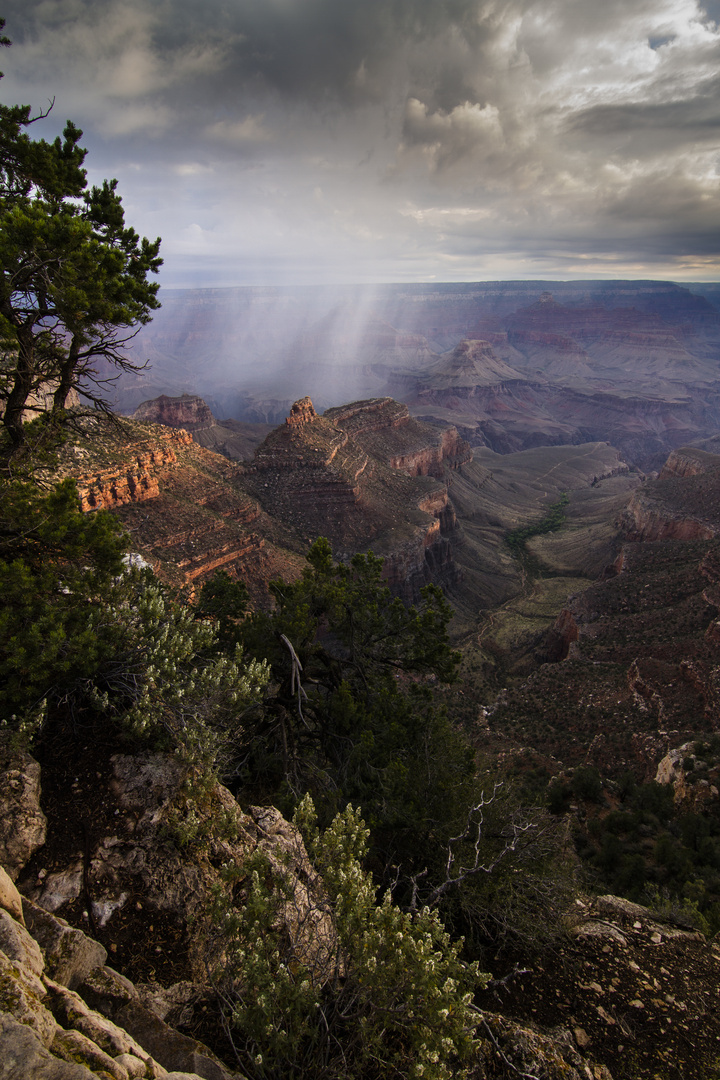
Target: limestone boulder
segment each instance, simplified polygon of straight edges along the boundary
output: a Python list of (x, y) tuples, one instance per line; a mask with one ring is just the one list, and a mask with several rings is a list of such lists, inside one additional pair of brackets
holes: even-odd
[(37, 976), (42, 974), (44, 967), (44, 962), (41, 950), (37, 942), (31, 935), (28, 930), (15, 920), (5, 911), (0, 908), (0, 948), (9, 960), (17, 962)]
[(107, 966), (103, 966), (95, 969), (89, 973), (78, 988), (80, 994), (89, 1006), (107, 1016), (111, 1016), (125, 1004), (138, 998), (138, 991), (132, 982), (124, 976)]
[(83, 1065), (60, 1060), (49, 1051), (31, 1028), (6, 1013), (0, 1012), (0, 1043), (2, 1050), (0, 1057), (0, 1080), (72, 1080), (97, 1080), (97, 1076)]
[(45, 987), (39, 978), (23, 964), (9, 959), (4, 952), (0, 952), (0, 1003), (3, 1011), (33, 1031), (44, 1047), (49, 1048), (53, 1042), (58, 1026), (53, 1016), (44, 1004), (46, 993)]
[(130, 1075), (127, 1069), (115, 1059), (103, 1051), (93, 1042), (79, 1031), (58, 1029), (51, 1047), (52, 1052), (59, 1058), (65, 1061), (82, 1063), (95, 1073), (101, 1070), (113, 1080), (130, 1080)]
[(104, 965), (108, 955), (103, 946), (66, 922), (26, 899), (23, 903), (26, 924), (45, 951), (49, 977), (63, 985), (73, 988), (81, 983), (90, 972)]
[(133, 1054), (142, 1060), (147, 1060), (150, 1056), (129, 1033), (110, 1020), (90, 1008), (78, 994), (62, 985), (46, 978), (48, 1006), (58, 1022), (64, 1029), (73, 1029), (83, 1034), (106, 1053), (113, 1057), (123, 1054)]
[(14, 754), (6, 754), (0, 762), (0, 862), (13, 882), (37, 849), (46, 842), (47, 820), (40, 806), (40, 766), (29, 754), (23, 752)]
[(0, 908), (7, 912), (17, 921), (24, 925), (24, 919), (22, 907), (22, 899), (14, 883), (2, 866), (0, 866)]

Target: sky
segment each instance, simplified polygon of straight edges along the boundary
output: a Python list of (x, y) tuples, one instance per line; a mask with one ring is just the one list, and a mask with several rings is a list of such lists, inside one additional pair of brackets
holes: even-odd
[(202, 0), (6, 0), (0, 11), (13, 45), (1, 55), (0, 101), (53, 109), (33, 130), (53, 138), (69, 117), (83, 129), (90, 182), (117, 176), (128, 220), (142, 235), (163, 237), (164, 287), (525, 279), (630, 278), (709, 281), (720, 279), (720, 0)]

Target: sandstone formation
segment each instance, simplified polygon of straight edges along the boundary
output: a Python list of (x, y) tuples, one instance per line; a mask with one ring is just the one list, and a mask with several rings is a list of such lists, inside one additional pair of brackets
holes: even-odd
[(320, 418), (307, 398), (292, 410), (287, 421), (268, 435), (249, 466), (239, 466), (198, 446), (187, 431), (126, 420), (120, 432), (102, 418), (86, 418), (87, 440), (65, 448), (62, 471), (77, 478), (83, 510), (111, 509), (131, 531), (133, 548), (166, 581), (196, 588), (219, 568), (244, 581), (258, 604), (267, 602), (267, 584), (273, 577), (297, 575), (309, 544), (321, 534), (330, 537), (340, 558), (370, 547), (387, 558), (386, 574), (395, 591), (408, 599), (418, 598), (418, 589), (430, 580), (448, 584), (457, 579), (450, 541), (458, 526), (443, 477), (471, 458), (471, 451), (454, 429), (438, 429), (411, 418), (406, 407), (388, 399), (357, 403)]
[(133, 414), (133, 419), (185, 430), (190, 432), (194, 441), (233, 460), (244, 460), (252, 457), (254, 450), (269, 432), (271, 426), (266, 423), (250, 423), (233, 420), (217, 420), (204, 400), (196, 395), (183, 394), (179, 397), (169, 397), (165, 395), (141, 403)]
[(146, 559), (161, 578), (175, 585), (198, 587), (219, 568), (245, 581), (253, 595), (265, 598), (267, 582), (278, 574), (295, 573), (300, 560), (277, 543), (257, 502), (243, 487), (243, 468), (198, 445), (187, 431), (124, 420), (120, 429), (101, 417), (84, 419), (85, 439), (65, 448), (61, 472), (76, 477), (84, 510), (111, 509), (131, 532), (133, 549)]
[(341, 559), (368, 548), (385, 557), (385, 576), (395, 592), (409, 600), (418, 599), (420, 587), (430, 581), (449, 583), (456, 579), (450, 539), (458, 524), (443, 482), (444, 472), (471, 458), (471, 451), (454, 430), (441, 431), (412, 419), (406, 407), (388, 398), (367, 400), (327, 411), (321, 418), (307, 397), (294, 404), (286, 423), (271, 433), (257, 451), (246, 483), (268, 513), (291, 524), (297, 532), (310, 538), (326, 535)]
[(720, 527), (720, 456), (694, 447), (684, 447), (670, 454), (657, 480), (648, 482), (635, 493), (620, 523), (629, 541), (646, 541), (709, 539), (717, 535)]
[(674, 477), (680, 478), (716, 472), (720, 469), (720, 456), (709, 452), (699, 447), (685, 446), (670, 453), (659, 474), (659, 480), (665, 480)]
[(166, 429), (158, 434), (156, 445), (145, 449), (138, 448), (129, 454), (130, 460), (117, 467), (110, 467), (91, 475), (84, 475), (79, 484), (79, 492), (83, 511), (113, 509), (128, 503), (157, 498), (159, 494), (158, 480), (161, 469), (177, 464), (177, 457), (173, 446), (187, 445), (192, 440), (187, 432)]
[(655, 779), (657, 783), (672, 785), (674, 802), (691, 813), (702, 813), (710, 803), (717, 803), (720, 798), (720, 767), (708, 768), (706, 764), (696, 753), (693, 743), (687, 742), (673, 749), (659, 762)]
[(427, 425), (410, 416), (407, 406), (390, 398), (379, 398), (326, 410), (324, 417), (343, 430), (370, 453), (379, 458), (392, 468), (403, 472), (410, 476), (432, 476), (443, 478), (447, 469), (453, 469), (472, 460), (472, 450), (453, 427)]

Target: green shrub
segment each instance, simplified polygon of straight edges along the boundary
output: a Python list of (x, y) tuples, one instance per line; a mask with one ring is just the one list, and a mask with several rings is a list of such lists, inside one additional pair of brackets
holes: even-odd
[(602, 781), (598, 769), (592, 766), (582, 766), (575, 769), (571, 782), (573, 792), (577, 798), (583, 799), (595, 802), (600, 802), (602, 798)]
[(0, 482), (0, 724), (14, 740), (32, 737), (42, 722), (51, 725), (60, 718), (81, 719), (86, 726), (109, 720), (138, 739), (177, 752), (191, 767), (222, 771), (231, 743), (243, 737), (242, 712), (257, 700), (270, 675), (262, 660), (245, 661), (237, 646), (229, 653), (217, 647), (217, 630), (208, 620), (198, 619), (190, 608), (172, 598), (149, 570), (126, 569), (122, 563), (128, 540), (117, 520), (107, 513), (82, 514), (74, 481), (68, 479), (47, 493), (28, 482)]
[[(358, 810), (347, 807), (323, 833), (316, 828), (313, 801), (307, 796), (299, 806), (295, 821), (302, 827), (313, 864), (322, 876), (324, 895), (314, 901), (332, 921), (333, 932), (303, 932), (312, 916), (298, 901), (298, 878), (272, 869), (268, 857), (257, 851), (242, 867), (226, 867), (226, 889), (217, 893), (212, 918), (223, 943), (224, 959), (213, 973), (241, 1070), (252, 1080), (293, 1080), (312, 1076), (314, 1080), (382, 1080), (386, 1077), (441, 1079), (466, 1076), (475, 1043), (476, 1020), (471, 1004), (473, 990), (488, 979), (459, 958), (461, 942), (451, 942), (437, 915), (426, 908), (414, 916), (400, 910), (387, 892), (378, 906), (371, 876), (361, 868), (368, 834)], [(242, 906), (233, 906), (232, 895), (242, 891)]]

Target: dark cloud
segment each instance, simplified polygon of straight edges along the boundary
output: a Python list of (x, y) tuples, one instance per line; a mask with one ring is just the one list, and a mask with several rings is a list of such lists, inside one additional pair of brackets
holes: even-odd
[(53, 135), (68, 116), (84, 127), (92, 176), (117, 175), (133, 224), (147, 234), (165, 236), (166, 281), (224, 283), (256, 280), (517, 277), (535, 267), (567, 273), (576, 252), (578, 274), (624, 265), (626, 273), (644, 275), (643, 261), (671, 277), (697, 263), (701, 277), (716, 276), (706, 262), (717, 249), (720, 95), (720, 0), (398, 0), (151, 0), (6, 0), (4, 15), (15, 46), (4, 59), (3, 99), (57, 104), (41, 131)]
[(717, 140), (720, 127), (720, 74), (712, 79), (693, 87), (693, 96), (682, 100), (674, 100), (658, 103), (650, 101), (604, 104), (580, 110), (570, 117), (566, 126), (568, 131), (588, 134), (596, 136), (624, 134), (633, 136), (637, 131), (650, 130), (662, 133), (666, 137), (680, 133), (684, 141), (713, 139)]

